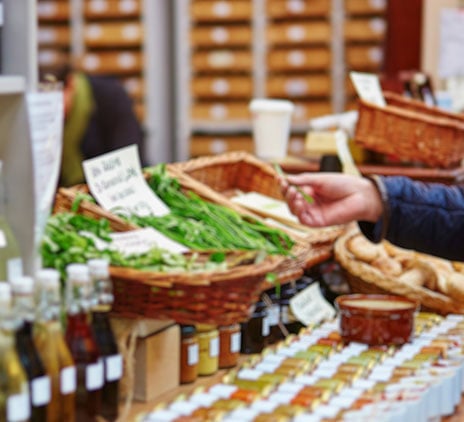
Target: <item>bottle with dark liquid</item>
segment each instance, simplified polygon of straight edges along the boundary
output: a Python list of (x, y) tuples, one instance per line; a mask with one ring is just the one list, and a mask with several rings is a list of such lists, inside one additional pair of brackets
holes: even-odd
[(31, 421), (44, 422), (47, 420), (47, 408), (51, 398), (51, 385), (50, 378), (46, 371), (38, 352), (33, 339), (33, 329), (35, 321), (34, 281), (31, 277), (24, 276), (15, 278), (11, 282), (13, 297), (13, 307), (15, 315), (20, 320), (20, 325), (16, 332), (16, 347), (18, 355), (28, 377), (31, 408)]
[(34, 341), (43, 363), (51, 380), (51, 400), (47, 410), (47, 422), (59, 422), (63, 421), (74, 422), (75, 414), (76, 370), (73, 359), (64, 338), (61, 323), (61, 304), (59, 274), (56, 269), (43, 269), (38, 272), (36, 277), (38, 309), (36, 323), (34, 329)]
[(18, 327), (18, 320), (14, 316), (11, 306), (12, 302), (11, 289), (9, 284), (4, 281), (0, 281), (0, 422), (8, 422), (12, 421), (21, 422), (29, 421), (31, 413), (28, 382), (26, 374), (18, 356), (15, 343), (15, 331)]
[(119, 396), (119, 381), (122, 375), (123, 364), (121, 355), (119, 352), (115, 336), (110, 323), (109, 314), (112, 307), (113, 301), (112, 283), (110, 278), (108, 261), (104, 259), (93, 259), (88, 261), (88, 265), (93, 286), (92, 321), (92, 330), (104, 362), (104, 384), (102, 392), (102, 399), (101, 416), (109, 421), (114, 421), (118, 418)]
[(83, 264), (69, 264), (66, 269), (67, 274), (66, 289), (67, 313), (67, 324), (65, 337), (77, 370), (76, 411), (76, 422), (90, 422), (98, 420), (101, 410), (101, 396), (103, 384), (103, 365), (98, 347), (91, 328), (91, 319), (92, 287), (88, 267)]

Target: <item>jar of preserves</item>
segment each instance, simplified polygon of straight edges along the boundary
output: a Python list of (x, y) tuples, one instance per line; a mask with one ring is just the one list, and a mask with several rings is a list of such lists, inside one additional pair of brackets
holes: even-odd
[(199, 354), (199, 346), (198, 339), (196, 336), (196, 328), (192, 325), (183, 325), (181, 328), (181, 337), (180, 360), (180, 383), (183, 384), (194, 382), (197, 378), (198, 374)]
[(197, 332), (196, 336), (198, 341), (199, 349), (198, 375), (205, 376), (214, 374), (218, 370), (219, 360), (219, 333), (215, 325), (199, 324), (196, 326)]
[(233, 325), (221, 326), (219, 328), (219, 368), (229, 368), (237, 365), (240, 352), (241, 337), (240, 324), (231, 324)]

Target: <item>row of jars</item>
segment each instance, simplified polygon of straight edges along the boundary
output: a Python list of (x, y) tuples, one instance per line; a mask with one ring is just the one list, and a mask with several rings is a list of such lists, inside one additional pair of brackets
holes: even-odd
[(237, 365), (240, 354), (251, 354), (260, 353), (266, 347), (283, 339), (289, 334), (297, 334), (303, 326), (293, 315), (290, 309), (290, 299), (299, 292), (315, 281), (312, 277), (305, 276), (297, 281), (265, 291), (255, 305), (249, 320), (243, 322), (225, 326), (219, 326), (202, 324), (181, 326), (180, 380), (181, 384), (193, 382), (200, 376), (212, 375), (219, 369), (231, 368)]

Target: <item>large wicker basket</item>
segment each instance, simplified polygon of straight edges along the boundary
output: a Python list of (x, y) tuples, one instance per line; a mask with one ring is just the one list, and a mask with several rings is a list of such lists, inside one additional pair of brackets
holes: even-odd
[[(335, 243), (334, 252), (336, 261), (340, 264), (349, 286), (352, 293), (377, 294), (394, 294), (407, 297), (414, 300), (420, 304), (422, 309), (445, 315), (451, 313), (457, 313), (464, 314), (464, 303), (459, 302), (448, 296), (421, 286), (410, 285), (400, 281), (394, 277), (388, 277), (376, 268), (369, 264), (360, 260), (349, 251), (347, 244), (352, 237), (359, 234), (359, 228), (353, 227), (338, 238)], [(390, 249), (395, 247), (389, 244)], [(409, 251), (413, 254), (415, 251)]]
[[(283, 256), (267, 256), (261, 260), (255, 261), (254, 256), (246, 252), (235, 251), (227, 254), (228, 269), (219, 271), (201, 272), (174, 272), (170, 273), (143, 271), (137, 269), (111, 266), (110, 270), (114, 288), (114, 298), (113, 313), (126, 317), (146, 317), (159, 319), (168, 318), (184, 324), (203, 323), (226, 325), (246, 320), (253, 305), (258, 299), (262, 291), (270, 287), (266, 280), (266, 276), (279, 270), (283, 272), (282, 278), (290, 276), (285, 272), (287, 258)], [(93, 203), (84, 200), (79, 203), (78, 212), (94, 218), (105, 218), (109, 220), (111, 228), (116, 231), (127, 231), (136, 228)], [(80, 185), (73, 188), (62, 188), (56, 195), (54, 213), (69, 211), (78, 192), (87, 192), (87, 185)], [(198, 253), (198, 259), (207, 259), (208, 253)]]
[(355, 134), (355, 141), (367, 149), (389, 155), (393, 155), (404, 160), (421, 162), (431, 166), (446, 168), (457, 166), (464, 156), (464, 116), (444, 111), (438, 108), (428, 106), (418, 101), (405, 98), (397, 94), (386, 92), (384, 94), (387, 104), (384, 108), (359, 99), (359, 114)]

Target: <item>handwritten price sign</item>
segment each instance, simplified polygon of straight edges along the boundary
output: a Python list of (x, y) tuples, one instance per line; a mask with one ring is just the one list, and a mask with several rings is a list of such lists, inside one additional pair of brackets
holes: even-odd
[(143, 177), (137, 145), (132, 145), (82, 162), (87, 183), (92, 194), (98, 203), (104, 208), (109, 211), (117, 209), (121, 212), (131, 213), (141, 216), (152, 215), (161, 216), (169, 213), (169, 209), (150, 188)]

